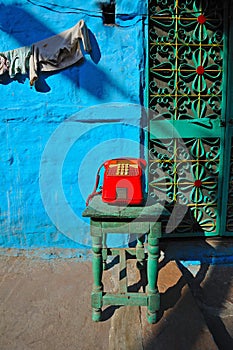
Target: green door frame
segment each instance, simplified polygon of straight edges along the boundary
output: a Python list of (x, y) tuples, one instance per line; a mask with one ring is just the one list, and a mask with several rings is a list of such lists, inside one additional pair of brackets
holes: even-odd
[(227, 70), (226, 89), (225, 87), (226, 95), (226, 124), (224, 158), (224, 163), (222, 171), (222, 175), (225, 181), (223, 181), (222, 196), (222, 209), (221, 214), (222, 218), (220, 230), (220, 235), (225, 236), (233, 236), (233, 45), (229, 44), (233, 42), (233, 3), (230, 10), (228, 14), (230, 19), (229, 22), (229, 28), (227, 33), (228, 37), (228, 49), (226, 52), (227, 57), (225, 59), (227, 66)]
[[(170, 185), (166, 170), (166, 166), (173, 178), (173, 203), (171, 207), (171, 214), (174, 209), (174, 196), (179, 197), (179, 175), (177, 171), (179, 165), (186, 160), (174, 162), (176, 150), (170, 158), (166, 148), (175, 149), (169, 140), (179, 138), (184, 147), (188, 146), (188, 152), (194, 148), (191, 143), (196, 142), (200, 151), (201, 147), (207, 153), (204, 161), (198, 154), (197, 159), (188, 159), (191, 165), (196, 161), (197, 166), (190, 165), (189, 170), (193, 172), (192, 176), (209, 173), (208, 167), (216, 167), (218, 171), (212, 171), (211, 176), (205, 177), (206, 183), (206, 188), (202, 203), (198, 198), (194, 206), (190, 205), (195, 221), (199, 222), (200, 232), (188, 229), (180, 232), (175, 230), (171, 233), (168, 229), (168, 234), (164, 233), (164, 237), (233, 235), (233, 226), (230, 215), (231, 211), (233, 223), (233, 196), (230, 190), (231, 186), (230, 171), (233, 167), (232, 155), (230, 151), (232, 147), (231, 142), (233, 135), (233, 107), (231, 103), (233, 99), (233, 90), (230, 85), (233, 80), (232, 63), (233, 50), (229, 43), (233, 41), (232, 31), (233, 23), (231, 16), (228, 24), (229, 8), (225, 7), (225, 14), (223, 24), (223, 43), (218, 45), (213, 42), (212, 56), (214, 57), (214, 50), (218, 50), (223, 59), (223, 65), (219, 64), (218, 70), (213, 64), (205, 67), (203, 62), (208, 62), (208, 49), (209, 43), (202, 41), (199, 48), (197, 43), (196, 69), (197, 79), (190, 68), (191, 59), (187, 58), (188, 64), (178, 65), (178, 51), (182, 45), (180, 43), (183, 39), (174, 31), (174, 38), (169, 38), (172, 29), (179, 30), (178, 24), (190, 20), (179, 14), (177, 5), (175, 16), (169, 16), (172, 12), (169, 7), (160, 9), (161, 11), (152, 18), (151, 9), (157, 2), (152, 0), (149, 4), (148, 42), (147, 79), (147, 91), (146, 96), (148, 109), (152, 108), (154, 112), (149, 111), (149, 131), (148, 135), (149, 153), (148, 159), (149, 163), (149, 183), (148, 188), (150, 193), (150, 186), (156, 190), (155, 198), (160, 200), (157, 195), (159, 191), (168, 193), (168, 189)], [(193, 102), (192, 97), (194, 83), (190, 81), (191, 74), (196, 80), (200, 92), (204, 83), (203, 76), (211, 74), (211, 70), (216, 77), (215, 89), (220, 75), (222, 80), (221, 113), (216, 112), (216, 116), (210, 115), (204, 115), (204, 100), (207, 105), (208, 96), (202, 97), (200, 93), (196, 100), (199, 102)], [(185, 110), (185, 98), (189, 99), (189, 104), (193, 106), (187, 109), (190, 116), (179, 117), (178, 112), (182, 110), (181, 104), (182, 100), (181, 88), (177, 88), (182, 79), (187, 82), (187, 86), (182, 89), (185, 97), (183, 101)], [(199, 13), (193, 12), (190, 16), (195, 16), (200, 28), (199, 33), (203, 40), (205, 33), (203, 23), (209, 23), (204, 11)], [(193, 182), (195, 186), (193, 197), (201, 196), (202, 186), (205, 187), (205, 182), (194, 177)], [(213, 202), (217, 209), (211, 212), (211, 198), (207, 198), (207, 191), (212, 194), (208, 197), (213, 197), (213, 192), (217, 192), (217, 199)], [(209, 200), (206, 210), (208, 214), (204, 218), (200, 209), (205, 200)], [(214, 229), (207, 227), (212, 215), (216, 224)], [(211, 96), (213, 108), (217, 108), (214, 102), (214, 94), (209, 87), (208, 92)], [(185, 56), (189, 45), (195, 45), (191, 43), (183, 42)], [(217, 172), (215, 188), (210, 184)], [(189, 179), (181, 186), (187, 191)], [(157, 34), (152, 25), (152, 21), (158, 25)], [(170, 63), (165, 54), (170, 50)], [(172, 88), (166, 88), (166, 82), (172, 86)], [(151, 39), (153, 29), (156, 37)], [(214, 152), (218, 146), (218, 157)], [(226, 221), (230, 230), (226, 231)], [(166, 33), (167, 27), (173, 28)], [(164, 184), (159, 180), (164, 177)], [(165, 78), (170, 74), (171, 80)], [(176, 91), (172, 96), (171, 90)], [(167, 0), (170, 5), (173, 1)], [(174, 4), (180, 2), (174, 0)], [(192, 60), (195, 53), (192, 52)], [(198, 112), (193, 111), (196, 107)], [(192, 111), (194, 116), (190, 117)], [(186, 2), (182, 1), (182, 6)], [(171, 51), (175, 47), (176, 51)]]

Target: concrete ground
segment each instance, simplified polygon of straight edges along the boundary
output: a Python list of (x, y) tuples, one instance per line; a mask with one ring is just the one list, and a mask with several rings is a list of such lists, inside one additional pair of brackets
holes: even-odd
[[(213, 255), (206, 254), (211, 259), (201, 259), (201, 263), (192, 264), (176, 256), (180, 243), (173, 243), (173, 252), (170, 245), (164, 248), (165, 256), (161, 256), (158, 285), (161, 296), (161, 306), (158, 323), (154, 325), (147, 324), (145, 307), (105, 307), (103, 314), (103, 321), (98, 323), (92, 322), (91, 317), (90, 297), (92, 285), (91, 262), (79, 262), (74, 259), (65, 259), (43, 260), (20, 257), (0, 257), (0, 307), (1, 311), (0, 326), (0, 350), (7, 350), (106, 350), (174, 350), (233, 350), (233, 266), (223, 260), (223, 252), (229, 252), (228, 247), (233, 247), (233, 243), (228, 241), (220, 250), (214, 245), (214, 252), (219, 251), (219, 261), (214, 259), (215, 264), (210, 264), (213, 259)], [(117, 290), (118, 263), (116, 264), (104, 273), (104, 283), (106, 290)], [(142, 288), (144, 283), (138, 274), (134, 261), (129, 261), (128, 273), (132, 290)]]

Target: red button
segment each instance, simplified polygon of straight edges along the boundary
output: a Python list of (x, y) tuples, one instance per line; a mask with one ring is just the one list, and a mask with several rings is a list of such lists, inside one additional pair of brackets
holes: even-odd
[(201, 15), (197, 17), (197, 21), (201, 24), (204, 24), (206, 21), (206, 17), (203, 15)]
[(197, 180), (194, 182), (194, 186), (199, 188), (200, 186), (201, 188), (202, 182), (201, 180)]
[(203, 66), (198, 66), (196, 70), (197, 74), (199, 75), (203, 75), (204, 74), (204, 70), (205, 70)]

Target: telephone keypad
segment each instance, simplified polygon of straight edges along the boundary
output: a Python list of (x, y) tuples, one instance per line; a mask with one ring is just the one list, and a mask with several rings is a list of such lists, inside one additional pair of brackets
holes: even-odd
[(134, 164), (122, 163), (118, 163), (120, 164), (113, 165), (108, 169), (107, 174), (110, 176), (137, 176), (139, 173), (138, 169), (138, 165)]

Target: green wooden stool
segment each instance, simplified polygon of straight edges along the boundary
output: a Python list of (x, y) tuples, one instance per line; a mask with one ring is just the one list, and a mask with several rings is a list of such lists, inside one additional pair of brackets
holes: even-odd
[[(161, 223), (159, 219), (164, 210), (160, 204), (140, 206), (130, 206), (126, 207), (109, 205), (102, 202), (101, 196), (95, 196), (82, 215), (85, 217), (90, 217), (90, 230), (92, 241), (93, 258), (92, 262), (94, 283), (92, 293), (92, 317), (93, 321), (101, 321), (101, 309), (103, 305), (128, 305), (147, 306), (147, 317), (149, 323), (155, 323), (158, 310), (160, 306), (160, 297), (157, 285), (158, 269), (159, 247), (159, 239), (161, 236)], [(126, 269), (126, 254), (135, 254), (138, 264), (140, 265), (147, 260), (147, 279), (148, 281), (146, 292), (128, 292), (127, 287), (124, 283), (123, 275), (119, 279), (120, 288), (119, 293), (108, 293), (103, 290), (102, 277), (108, 255), (119, 255), (120, 261), (120, 277)], [(137, 244), (135, 248), (107, 248), (105, 243), (106, 239), (106, 234), (117, 233), (134, 234), (137, 238)], [(146, 256), (142, 236), (148, 234), (148, 243), (147, 247), (148, 255), (147, 259)]]

